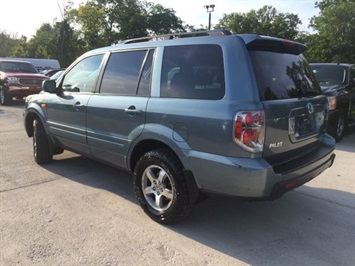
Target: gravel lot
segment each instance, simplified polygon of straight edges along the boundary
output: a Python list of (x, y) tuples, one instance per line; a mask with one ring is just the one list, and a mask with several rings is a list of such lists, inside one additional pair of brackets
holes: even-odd
[(90, 160), (69, 152), (55, 157), (52, 163), (42, 166), (37, 165), (32, 159), (32, 141), (25, 133), (22, 122), (23, 101), (15, 101), (14, 105), (6, 107), (0, 105), (0, 265), (179, 265), (338, 265), (355, 265), (355, 128), (351, 129), (337, 146), (335, 164), (314, 180), (275, 201), (248, 203), (237, 199), (214, 196), (197, 205), (188, 220), (173, 226), (162, 226), (149, 219), (140, 208), (134, 196), (130, 174)]

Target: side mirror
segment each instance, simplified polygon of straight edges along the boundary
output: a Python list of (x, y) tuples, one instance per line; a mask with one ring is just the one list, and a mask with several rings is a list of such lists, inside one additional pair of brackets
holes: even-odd
[(52, 93), (56, 93), (57, 91), (56, 84), (55, 80), (45, 80), (44, 82), (43, 80), (42, 87), (45, 92)]

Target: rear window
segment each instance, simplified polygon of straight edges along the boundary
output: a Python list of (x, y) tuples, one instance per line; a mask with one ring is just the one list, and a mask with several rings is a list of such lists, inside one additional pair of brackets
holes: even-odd
[(307, 97), (321, 95), (321, 90), (307, 62), (302, 55), (298, 55), (283, 53), (279, 53), (267, 51), (249, 51), (257, 81), (260, 99), (261, 101)]

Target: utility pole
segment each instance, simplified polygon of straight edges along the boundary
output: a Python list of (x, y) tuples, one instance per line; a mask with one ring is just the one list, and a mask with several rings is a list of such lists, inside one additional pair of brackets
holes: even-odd
[(211, 28), (211, 12), (213, 12), (215, 7), (215, 5), (213, 4), (209, 4), (211, 5), (205, 5), (204, 7), (207, 11), (209, 14), (208, 26), (208, 30), (212, 29)]
[(61, 66), (62, 66), (65, 60), (64, 59), (64, 45), (66, 33), (67, 19), (66, 21), (65, 14), (66, 12), (71, 9), (74, 4), (74, 2), (70, 0), (66, 1), (64, 4), (65, 0), (62, 0), (62, 6), (60, 5), (59, 0), (56, 0), (60, 13), (62, 20), (60, 28), (60, 36), (58, 36), (59, 41), (60, 41), (59, 45), (60, 55), (60, 61), (59, 59)]

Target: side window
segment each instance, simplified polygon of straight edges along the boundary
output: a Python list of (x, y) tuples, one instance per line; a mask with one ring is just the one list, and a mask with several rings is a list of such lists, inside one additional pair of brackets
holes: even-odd
[(93, 92), (95, 88), (96, 83), (99, 73), (101, 63), (104, 55), (100, 53), (100, 55), (91, 56), (84, 59), (75, 65), (65, 76), (63, 81), (62, 86), (65, 91), (80, 92)]
[(225, 91), (224, 71), (223, 60), (223, 55), (221, 47), (217, 45), (187, 45), (185, 46), (171, 46), (165, 47), (164, 51), (161, 80), (161, 97), (174, 98), (206, 99), (213, 100), (217, 100), (223, 98)]
[(152, 72), (152, 64), (154, 52), (154, 50), (150, 50), (148, 54), (147, 55), (146, 61), (142, 70), (142, 73), (141, 73), (139, 85), (138, 92), (137, 94), (140, 96), (148, 96), (150, 93), (151, 76)]
[[(146, 59), (147, 54), (148, 54), (146, 50), (142, 50), (138, 51), (120, 52), (111, 54), (109, 59), (104, 73), (100, 91), (100, 93), (111, 93), (123, 95), (136, 95), (139, 81), (140, 75), (142, 71), (142, 77), (140, 81), (141, 84), (139, 90), (143, 89), (142, 90), (141, 95), (147, 95), (149, 92), (151, 65), (152, 60), (150, 60), (150, 66), (148, 66), (149, 62), (149, 58)], [(143, 67), (144, 61), (146, 63)]]

